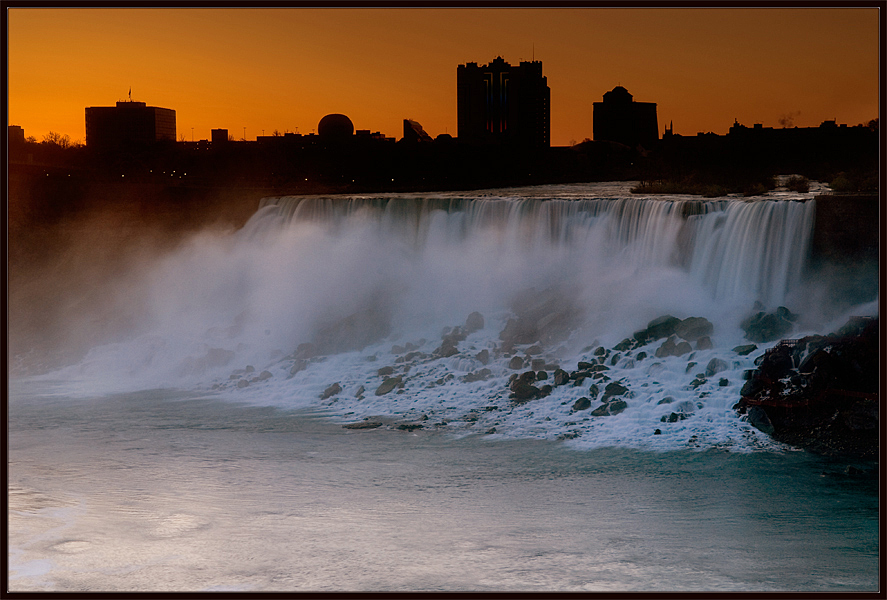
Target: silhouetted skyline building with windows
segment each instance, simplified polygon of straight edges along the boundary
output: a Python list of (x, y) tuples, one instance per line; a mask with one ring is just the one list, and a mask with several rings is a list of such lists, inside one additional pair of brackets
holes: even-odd
[(500, 57), (486, 65), (481, 66), (473, 62), (457, 66), (457, 116), (458, 138), (460, 142), (487, 144), (509, 144), (533, 147), (550, 147), (550, 92), (546, 77), (542, 75), (542, 61), (523, 61), (517, 66), (513, 66)]
[(175, 110), (149, 106), (145, 102), (125, 101), (118, 101), (114, 107), (86, 107), (86, 143), (88, 147), (98, 149), (114, 149), (122, 146), (147, 145), (163, 140), (176, 141), (176, 119)]
[(636, 102), (626, 88), (618, 86), (603, 95), (603, 102), (593, 102), (593, 141), (608, 141), (620, 143), (633, 148), (639, 145), (647, 149), (651, 148), (659, 138), (656, 103)]

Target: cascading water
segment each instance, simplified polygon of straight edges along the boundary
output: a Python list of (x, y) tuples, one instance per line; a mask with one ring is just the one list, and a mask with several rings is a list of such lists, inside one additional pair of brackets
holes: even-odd
[[(553, 186), (501, 193), (267, 198), (242, 230), (230, 236), (204, 234), (144, 270), (131, 292), (138, 300), (137, 336), (93, 349), (81, 363), (50, 376), (81, 384), (84, 391), (193, 386), (240, 401), (289, 407), (318, 406), (345, 422), (374, 417), (460, 433), (561, 438), (581, 447), (615, 445), (657, 449), (721, 446), (743, 450), (771, 444), (733, 412), (744, 373), (767, 346), (742, 357), (731, 349), (746, 342), (740, 324), (758, 302), (771, 311), (782, 304), (801, 315), (794, 334), (818, 333), (827, 325), (820, 309), (804, 304), (812, 296), (802, 281), (814, 218), (813, 202), (735, 198), (718, 200), (639, 198), (587, 186)], [(662, 340), (620, 351), (613, 347), (661, 315), (706, 318), (714, 325), (711, 348), (698, 344), (681, 356), (655, 356)], [(593, 362), (607, 368), (603, 377), (553, 386), (550, 395), (522, 403), (510, 398), (509, 377), (528, 371), (576, 370), (579, 362)], [(537, 324), (537, 338), (508, 343), (500, 335), (522, 305), (546, 311)], [(595, 414), (608, 381), (627, 387), (619, 414)], [(475, 311), (483, 316), (483, 328), (465, 331), (466, 318)], [(708, 364), (724, 365), (706, 375)]]

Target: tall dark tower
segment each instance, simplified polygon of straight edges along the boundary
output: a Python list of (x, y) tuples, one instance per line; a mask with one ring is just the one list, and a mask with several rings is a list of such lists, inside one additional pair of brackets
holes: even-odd
[(593, 137), (595, 141), (609, 141), (621, 143), (633, 148), (639, 145), (648, 149), (652, 147), (659, 138), (656, 103), (639, 102), (634, 101), (632, 96), (623, 86), (618, 86), (611, 91), (603, 94), (603, 102), (593, 102)]
[(550, 147), (550, 90), (542, 73), (542, 61), (521, 62), (516, 68), (498, 57), (487, 65), (479, 66), (475, 63), (460, 64), (457, 69), (457, 87), (458, 139), (463, 142), (483, 144), (509, 144), (530, 147)]

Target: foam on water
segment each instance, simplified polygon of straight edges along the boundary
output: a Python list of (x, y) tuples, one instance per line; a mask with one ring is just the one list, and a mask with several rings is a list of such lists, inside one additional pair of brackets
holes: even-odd
[[(770, 311), (783, 304), (800, 315), (793, 338), (843, 324), (847, 314), (874, 314), (876, 303), (835, 313), (824, 312), (815, 282), (803, 278), (815, 214), (811, 194), (782, 198), (700, 200), (688, 197), (648, 198), (630, 196), (623, 185), (597, 184), (444, 194), (267, 198), (244, 228), (233, 235), (201, 234), (175, 253), (146, 266), (132, 293), (140, 299), (137, 336), (93, 348), (82, 362), (47, 377), (64, 380), (67, 394), (173, 387), (203, 389), (238, 401), (287, 407), (320, 406), (342, 422), (374, 417), (460, 433), (565, 439), (580, 448), (613, 445), (655, 449), (720, 446), (741, 451), (775, 446), (735, 414), (743, 373), (770, 344), (745, 357), (731, 349), (747, 342), (739, 325), (758, 301)], [(569, 330), (544, 341), (537, 358), (572, 372), (580, 361), (594, 361), (598, 347), (608, 351), (606, 376), (629, 387), (626, 410), (615, 416), (592, 417), (598, 398), (585, 410), (571, 410), (577, 399), (590, 396), (590, 384), (557, 386), (547, 397), (516, 405), (509, 397), (508, 378), (529, 368), (509, 369), (512, 356), (524, 356), (531, 343), (504, 348), (499, 334), (514, 315), (515, 300), (549, 298), (570, 320)], [(713, 347), (684, 356), (654, 357), (661, 340), (616, 356), (615, 345), (662, 315), (705, 317), (714, 324)], [(457, 343), (457, 355), (436, 356), (445, 328), (460, 326), (477, 310), (486, 324)], [(404, 386), (378, 396), (382, 367), (392, 367)], [(713, 358), (725, 361), (727, 368), (694, 388), (691, 383)], [(313, 354), (293, 352), (303, 343), (330, 338), (336, 342)], [(342, 391), (323, 400), (320, 396), (335, 382)], [(490, 353), (488, 365), (476, 358), (483, 349)], [(687, 418), (668, 423), (672, 412)]]

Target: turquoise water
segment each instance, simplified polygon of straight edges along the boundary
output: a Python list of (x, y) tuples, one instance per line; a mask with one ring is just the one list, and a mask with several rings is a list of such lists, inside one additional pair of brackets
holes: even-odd
[(10, 400), (9, 441), (10, 529), (10, 590), (241, 590), (347, 590), (799, 591), (875, 591), (878, 585), (878, 491), (874, 465), (834, 461), (795, 451), (739, 453), (710, 448), (657, 452), (617, 448), (578, 450), (556, 441), (452, 435), (435, 431), (346, 430), (315, 412), (239, 405), (193, 394), (158, 390), (76, 400), (49, 392), (48, 386), (14, 384)]

